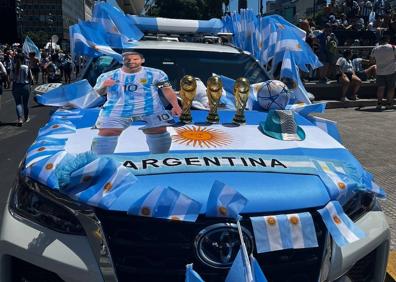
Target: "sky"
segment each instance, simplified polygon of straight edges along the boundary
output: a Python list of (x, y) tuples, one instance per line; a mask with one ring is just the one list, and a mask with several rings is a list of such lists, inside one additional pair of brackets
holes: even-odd
[[(252, 9), (256, 15), (258, 12), (258, 0), (248, 0), (248, 8)], [(237, 11), (238, 7), (238, 0), (231, 0), (230, 3), (230, 11)]]

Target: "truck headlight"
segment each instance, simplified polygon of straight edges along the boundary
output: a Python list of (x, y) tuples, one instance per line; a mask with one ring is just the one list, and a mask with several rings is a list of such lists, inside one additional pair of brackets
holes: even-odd
[(86, 235), (83, 228), (79, 221), (70, 210), (55, 202), (34, 187), (36, 184), (30, 180), (22, 176), (18, 176), (17, 180), (12, 190), (9, 203), (10, 212), (15, 216), (19, 216), (58, 232), (76, 235)]

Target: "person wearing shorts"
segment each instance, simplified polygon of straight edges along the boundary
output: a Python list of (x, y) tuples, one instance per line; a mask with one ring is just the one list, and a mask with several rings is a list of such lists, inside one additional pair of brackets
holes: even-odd
[(349, 87), (352, 86), (352, 93), (351, 100), (358, 100), (357, 93), (360, 88), (362, 82), (358, 76), (354, 72), (352, 63), (351, 59), (352, 57), (352, 53), (350, 49), (344, 50), (343, 56), (338, 59), (336, 63), (337, 69), (337, 78), (339, 82), (342, 86), (342, 91), (340, 101), (346, 101), (346, 95)]
[(386, 88), (387, 98), (386, 109), (393, 109), (393, 101), (395, 88), (396, 72), (396, 54), (395, 47), (388, 43), (390, 39), (386, 36), (383, 36), (380, 41), (378, 46), (374, 47), (372, 51), (371, 56), (375, 59), (377, 68), (376, 82), (377, 84), (377, 110), (382, 110), (382, 102)]
[[(176, 94), (172, 88), (167, 75), (162, 71), (157, 69), (141, 66), (145, 62), (143, 55), (137, 52), (127, 52), (122, 54), (123, 58), (123, 67), (100, 75), (94, 88), (101, 95), (107, 95), (107, 100), (100, 112), (95, 126), (99, 129), (98, 135), (93, 139), (91, 150), (98, 154), (109, 154), (113, 153), (117, 145), (119, 136), (129, 126), (132, 121), (139, 120), (146, 121), (146, 125), (143, 129), (150, 153), (165, 153), (169, 151), (171, 144), (171, 137), (166, 128), (172, 118), (171, 114), (179, 116), (182, 111), (178, 103)], [(162, 104), (157, 89), (161, 89), (166, 99), (172, 106), (171, 113), (166, 112)]]

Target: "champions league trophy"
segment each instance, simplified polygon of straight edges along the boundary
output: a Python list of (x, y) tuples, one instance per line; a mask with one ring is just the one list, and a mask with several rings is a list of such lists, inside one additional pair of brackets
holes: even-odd
[(207, 122), (210, 123), (219, 123), (219, 117), (217, 111), (219, 102), (222, 95), (222, 82), (219, 76), (211, 76), (207, 81), (207, 94), (209, 101), (209, 105), (210, 109), (209, 113), (207, 117)]
[(236, 113), (233, 119), (233, 123), (238, 124), (244, 124), (246, 121), (245, 117), (244, 112), (249, 95), (250, 91), (250, 84), (247, 78), (241, 77), (236, 80), (234, 86), (233, 92), (235, 99), (236, 109)]
[(180, 121), (183, 123), (187, 124), (192, 122), (192, 118), (190, 109), (192, 105), (192, 102), (196, 95), (197, 86), (196, 81), (196, 80), (193, 76), (189, 75), (185, 75), (180, 81), (180, 90), (179, 94), (180, 94), (182, 101), (182, 113), (180, 117)]

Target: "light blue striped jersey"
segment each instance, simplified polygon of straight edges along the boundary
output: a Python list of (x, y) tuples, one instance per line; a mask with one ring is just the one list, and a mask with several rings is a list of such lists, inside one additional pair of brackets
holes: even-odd
[(126, 73), (121, 68), (102, 74), (98, 78), (94, 89), (98, 90), (106, 79), (111, 78), (116, 81), (116, 84), (107, 88), (107, 101), (104, 105), (100, 113), (100, 116), (111, 117), (125, 117), (144, 116), (159, 112), (164, 109), (158, 94), (158, 85), (168, 81), (168, 77), (163, 71), (156, 69), (147, 67), (143, 67), (138, 73)]

